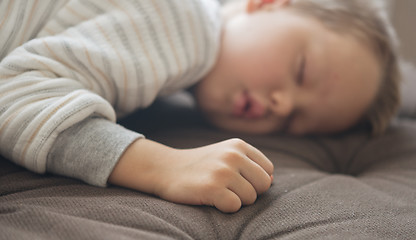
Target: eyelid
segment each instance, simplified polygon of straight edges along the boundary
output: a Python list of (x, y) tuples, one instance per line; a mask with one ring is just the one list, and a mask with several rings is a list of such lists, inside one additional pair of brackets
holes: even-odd
[(296, 81), (299, 86), (303, 84), (304, 80), (304, 76), (306, 64), (306, 57), (304, 56), (302, 56), (301, 61), (298, 72)]

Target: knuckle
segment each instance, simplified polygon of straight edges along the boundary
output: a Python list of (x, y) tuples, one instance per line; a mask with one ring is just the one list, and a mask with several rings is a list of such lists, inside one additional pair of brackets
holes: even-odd
[(230, 164), (232, 165), (237, 163), (242, 157), (241, 153), (237, 152), (239, 151), (230, 150), (225, 152), (224, 152), (222, 157), (225, 162), (225, 163)]
[(229, 193), (224, 195), (219, 198), (217, 198), (214, 204), (218, 209), (224, 212), (231, 213), (236, 212), (241, 208), (242, 204), (241, 200), (237, 197), (236, 196)]
[(223, 168), (218, 168), (211, 172), (209, 177), (207, 178), (203, 184), (203, 191), (206, 192), (217, 192), (223, 190), (221, 189), (225, 189), (229, 182), (231, 182), (235, 174), (234, 174), (232, 170), (226, 167), (221, 167)]
[(273, 174), (275, 169), (274, 170), (274, 166), (273, 163), (270, 163), (270, 169), (268, 173), (271, 175)]
[(240, 148), (244, 147), (248, 144), (243, 140), (238, 138), (234, 138), (229, 140), (231, 145), (235, 147)]
[(210, 181), (216, 182), (220, 182), (225, 183), (230, 181), (234, 174), (234, 171), (231, 169), (227, 167), (223, 167), (215, 170), (212, 174), (212, 180)]
[(273, 173), (275, 169), (274, 170), (274, 165), (272, 161), (270, 161), (267, 157), (267, 161), (265, 161), (264, 166), (265, 167), (263, 167), (266, 172), (270, 175), (273, 174)]
[(265, 177), (265, 179), (259, 183), (257, 187), (256, 188), (256, 192), (259, 194), (266, 192), (270, 187), (271, 186), (271, 182), (269, 177)]
[(270, 160), (269, 162), (270, 168), (270, 172), (273, 173), (275, 169), (274, 165)]
[(240, 209), (242, 205), (241, 201), (235, 200), (233, 200), (230, 204), (228, 210), (230, 212), (236, 212)]
[(244, 201), (244, 205), (249, 205), (254, 204), (257, 199), (257, 195), (255, 191), (250, 191), (250, 194), (249, 192), (247, 197)]

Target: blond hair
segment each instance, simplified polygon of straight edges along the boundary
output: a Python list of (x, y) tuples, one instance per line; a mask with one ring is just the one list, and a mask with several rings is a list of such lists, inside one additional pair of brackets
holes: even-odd
[[(396, 35), (387, 17), (387, 12), (380, 3), (380, 0), (293, 0), (289, 8), (305, 16), (314, 18), (323, 23), (323, 25), (332, 30), (341, 34), (352, 34), (361, 40), (371, 48), (379, 61), (382, 71), (381, 75), (382, 79), (376, 97), (362, 117), (360, 123), (368, 123), (371, 127), (373, 136), (381, 135), (387, 128), (392, 118), (396, 113), (400, 104), (400, 90), (399, 88), (401, 77), (399, 69), (397, 56), (398, 42)], [(229, 8), (235, 11), (229, 11), (226, 6), (227, 15), (231, 15), (244, 8), (234, 6)], [(228, 0), (230, 5), (243, 2), (236, 0)]]
[(370, 124), (372, 131), (372, 135), (376, 136), (382, 134), (388, 126), (392, 118), (396, 113), (400, 104), (400, 91), (399, 87), (401, 79), (398, 63), (397, 54), (398, 42), (396, 35), (387, 18), (386, 10), (382, 10), (377, 4), (381, 1), (357, 0), (293, 0), (291, 7), (296, 11), (300, 12), (305, 15), (313, 17), (319, 20), (327, 27), (337, 32), (346, 33), (351, 33), (361, 39), (371, 48), (378, 58), (382, 71), (382, 77), (378, 92), (375, 98), (370, 106), (364, 114), (361, 122), (365, 122)]

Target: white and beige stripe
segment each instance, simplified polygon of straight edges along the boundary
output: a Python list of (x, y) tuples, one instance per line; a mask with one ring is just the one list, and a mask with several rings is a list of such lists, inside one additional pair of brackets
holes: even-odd
[(36, 172), (44, 172), (48, 153), (55, 139), (61, 132), (91, 116), (99, 116), (115, 122), (116, 117), (150, 105), (159, 94), (166, 94), (191, 85), (201, 78), (213, 65), (217, 54), (220, 30), (219, 7), (216, 0), (45, 0), (2, 0), (0, 6), (0, 153), (10, 159)]

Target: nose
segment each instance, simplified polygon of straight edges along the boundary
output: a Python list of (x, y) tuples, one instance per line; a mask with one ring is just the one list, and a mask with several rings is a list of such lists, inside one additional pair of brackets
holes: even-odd
[(288, 117), (292, 112), (294, 108), (294, 100), (292, 95), (288, 93), (286, 93), (282, 91), (274, 91), (271, 95), (271, 101), (270, 108), (272, 112), (281, 117)]

